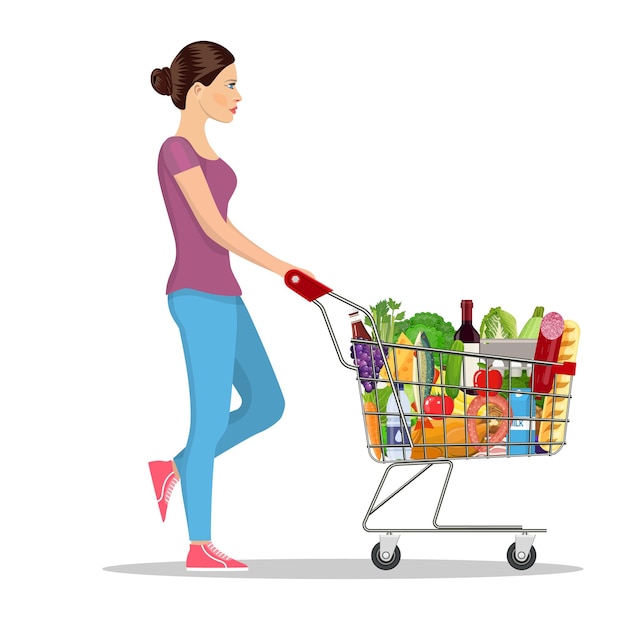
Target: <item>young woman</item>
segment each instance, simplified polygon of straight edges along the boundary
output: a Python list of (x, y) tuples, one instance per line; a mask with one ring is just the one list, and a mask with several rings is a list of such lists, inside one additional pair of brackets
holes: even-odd
[[(275, 424), (283, 413), (284, 399), (270, 362), (241, 296), (242, 292), (231, 268), (229, 256), (232, 252), (281, 276), (295, 267), (273, 256), (244, 236), (227, 217), (228, 204), (236, 186), (236, 177), (233, 171), (216, 153), (207, 140), (205, 126), (208, 119), (230, 124), (242, 99), (237, 87), (237, 75), (233, 55), (219, 44), (200, 40), (183, 48), (168, 67), (152, 70), (151, 85), (160, 94), (169, 96), (181, 113), (177, 133), (163, 142), (158, 158), (158, 176), (176, 244), (176, 258), (166, 288), (170, 311), (180, 331), (188, 376), (191, 413), (189, 438), (184, 449), (170, 461), (152, 461), (149, 466), (161, 516), (164, 521), (172, 489), (181, 482), (190, 543), (186, 564), (188, 570), (246, 571), (247, 566), (219, 551), (212, 543), (211, 526), (214, 458), (241, 442)], [(231, 412), (231, 393), (234, 386), (241, 398), (241, 406)]]

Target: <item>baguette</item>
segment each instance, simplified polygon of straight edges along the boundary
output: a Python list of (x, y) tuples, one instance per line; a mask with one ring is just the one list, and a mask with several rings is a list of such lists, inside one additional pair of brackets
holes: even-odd
[[(556, 374), (555, 388), (550, 392), (563, 397), (546, 396), (541, 416), (544, 421), (539, 422), (537, 439), (541, 448), (547, 452), (554, 453), (560, 449), (565, 441), (566, 422), (568, 410), (571, 381), (571, 376), (562, 374)], [(557, 362), (576, 362), (580, 333), (579, 326), (573, 320), (565, 320), (563, 332)], [(560, 445), (550, 445), (553, 441)]]

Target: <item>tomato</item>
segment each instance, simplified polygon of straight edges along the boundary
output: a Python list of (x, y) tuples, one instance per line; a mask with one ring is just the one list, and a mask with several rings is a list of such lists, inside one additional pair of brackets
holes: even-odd
[(503, 380), (502, 375), (497, 369), (482, 369), (482, 368), (474, 373), (473, 383), (477, 390), (477, 394), (480, 396), (486, 397), (488, 392), (490, 397), (496, 396), (499, 391), (486, 391), (487, 388), (499, 390), (501, 389)]
[(437, 416), (432, 419), (442, 419), (443, 415), (451, 415), (454, 409), (454, 403), (453, 399), (444, 394), (443, 405), (441, 396), (428, 396), (424, 402), (424, 413), (433, 416)]

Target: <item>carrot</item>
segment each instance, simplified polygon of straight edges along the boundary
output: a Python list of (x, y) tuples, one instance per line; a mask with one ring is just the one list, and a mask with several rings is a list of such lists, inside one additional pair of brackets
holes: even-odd
[[(382, 442), (381, 441), (379, 423), (379, 416), (376, 414), (378, 409), (375, 402), (366, 401), (363, 406), (370, 446), (380, 446)], [(373, 450), (378, 460), (380, 460), (382, 455), (380, 447), (372, 447)]]

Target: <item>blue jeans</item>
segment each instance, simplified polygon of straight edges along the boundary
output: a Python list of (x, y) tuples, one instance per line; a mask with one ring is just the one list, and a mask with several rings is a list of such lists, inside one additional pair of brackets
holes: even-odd
[[(188, 375), (191, 415), (189, 436), (185, 448), (174, 458), (180, 477), (190, 541), (211, 541), (212, 488), (215, 457), (252, 436), (270, 427), (280, 419), (284, 410), (284, 398), (270, 362), (243, 300), (237, 296), (220, 296), (183, 288), (168, 295), (169, 309), (180, 331)], [(233, 385), (241, 398), (241, 405), (231, 413), (231, 397)]]

